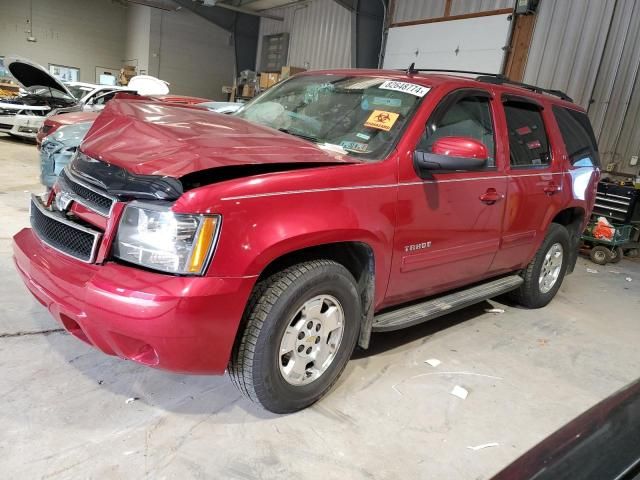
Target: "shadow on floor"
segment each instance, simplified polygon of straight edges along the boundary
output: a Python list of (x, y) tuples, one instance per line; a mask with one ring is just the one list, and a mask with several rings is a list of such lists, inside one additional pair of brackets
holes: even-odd
[(13, 144), (36, 145), (35, 139), (31, 139), (12, 136), (7, 134), (0, 133), (0, 143)]
[(357, 349), (352, 356), (353, 359), (364, 358), (380, 354), (394, 349), (419, 339), (428, 337), (441, 331), (477, 317), (485, 313), (485, 309), (492, 308), (492, 305), (486, 301), (479, 303), (466, 308), (405, 329), (390, 332), (376, 333), (372, 335), (370, 346), (367, 350)]

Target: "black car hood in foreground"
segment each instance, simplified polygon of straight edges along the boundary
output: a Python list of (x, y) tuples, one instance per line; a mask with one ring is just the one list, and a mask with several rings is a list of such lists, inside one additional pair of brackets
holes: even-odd
[(596, 405), (544, 440), (515, 461), (495, 476), (492, 480), (630, 480), (640, 478), (640, 379)]

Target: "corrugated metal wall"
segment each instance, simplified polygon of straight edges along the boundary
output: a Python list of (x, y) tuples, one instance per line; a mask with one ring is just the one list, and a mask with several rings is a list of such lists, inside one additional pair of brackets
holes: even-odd
[(545, 87), (564, 90), (589, 112), (600, 147), (603, 164), (618, 162), (618, 170), (637, 174), (638, 168), (629, 166), (631, 156), (640, 154), (640, 78), (638, 74), (640, 66), (640, 0), (542, 0), (539, 11), (527, 64), (524, 81)]
[(581, 0), (576, 2), (564, 0), (543, 0), (539, 10), (524, 77), (524, 82), (563, 90), (577, 102), (586, 108), (589, 104), (605, 45), (614, 8), (614, 0)]
[(637, 173), (640, 166), (631, 167), (629, 163), (632, 155), (640, 155), (640, 78), (638, 74), (640, 66), (640, 2), (632, 0), (618, 0), (616, 5), (612, 23), (599, 74), (592, 96), (593, 102), (589, 109), (589, 114), (599, 139), (599, 144), (604, 165), (610, 162), (618, 163), (617, 169), (631, 173)]
[(509, 8), (513, 8), (515, 3), (514, 0), (452, 0), (451, 15), (456, 15), (481, 12)]
[(444, 16), (445, 4), (445, 0), (431, 0), (427, 1), (421, 0), (396, 0), (394, 14), (393, 23), (439, 17)]
[[(440, 17), (444, 16), (446, 0), (396, 0), (396, 4), (394, 14), (394, 23), (406, 21), (425, 19)], [(513, 7), (515, 0), (453, 0), (450, 15), (458, 15)]]
[(333, 0), (312, 0), (307, 3), (290, 7), (268, 10), (270, 14), (284, 17), (284, 22), (262, 18), (260, 24), (260, 40), (258, 46), (258, 63), (261, 50), (261, 40), (263, 35), (286, 32), (290, 33), (289, 59), (288, 63), (293, 66), (304, 67), (312, 69), (351, 67), (351, 13)]

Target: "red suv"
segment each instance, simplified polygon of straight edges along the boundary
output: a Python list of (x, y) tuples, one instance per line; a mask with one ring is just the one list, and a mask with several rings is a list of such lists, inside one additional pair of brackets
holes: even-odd
[(222, 374), (227, 368), (234, 383), (247, 396), (273, 412), (292, 412), (310, 405), (327, 392), (343, 370), (356, 345), (367, 349), (372, 333), (405, 328), (505, 292), (526, 307), (537, 308), (549, 303), (576, 262), (579, 238), (593, 206), (599, 169), (597, 146), (586, 113), (563, 95), (485, 75), (474, 79), (443, 74), (424, 74), (412, 69), (406, 72), (370, 70), (341, 70), (303, 73), (271, 88), (231, 117), (190, 107), (163, 104), (143, 98), (111, 101), (99, 116), (77, 154), (47, 198), (31, 198), (31, 226), (15, 235), (14, 261), (26, 285), (71, 334), (109, 354), (166, 370), (204, 374)]

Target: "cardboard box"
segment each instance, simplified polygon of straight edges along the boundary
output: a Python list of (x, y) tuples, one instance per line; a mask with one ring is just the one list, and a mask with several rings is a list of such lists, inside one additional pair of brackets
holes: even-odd
[(279, 81), (279, 73), (262, 72), (260, 75), (260, 83), (259, 83), (261, 90), (265, 90), (269, 88), (275, 84)]
[(306, 69), (292, 66), (285, 66), (281, 67), (280, 80), (283, 80), (299, 73), (306, 71)]
[(253, 97), (255, 94), (255, 88), (253, 85), (245, 84), (242, 89), (242, 97)]

